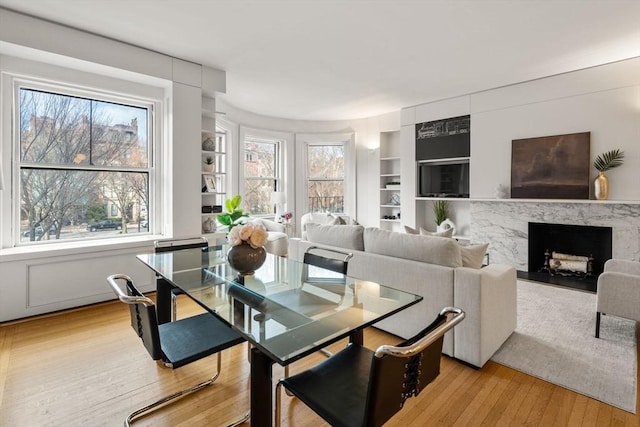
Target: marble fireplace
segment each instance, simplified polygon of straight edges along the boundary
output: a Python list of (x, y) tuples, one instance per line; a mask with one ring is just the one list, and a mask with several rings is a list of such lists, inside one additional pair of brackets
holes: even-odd
[[(605, 229), (605, 241), (600, 244), (606, 251), (598, 256), (602, 258), (608, 257), (632, 260), (640, 260), (640, 202), (635, 201), (623, 202), (586, 200), (574, 201), (508, 199), (490, 200), (472, 200), (470, 202), (470, 232), (472, 242), (489, 242), (490, 262), (514, 265), (519, 272), (529, 272), (530, 255), (529, 246), (529, 223), (536, 223), (572, 226), (590, 226), (596, 229)], [(576, 251), (571, 247), (567, 247), (567, 252)], [(612, 242), (607, 241), (607, 232)], [(601, 264), (605, 260), (596, 261)]]

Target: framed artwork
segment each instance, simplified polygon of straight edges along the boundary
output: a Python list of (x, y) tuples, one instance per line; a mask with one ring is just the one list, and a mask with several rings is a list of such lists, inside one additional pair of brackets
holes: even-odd
[(512, 140), (511, 191), (511, 198), (556, 199), (589, 199), (590, 182), (589, 178), (590, 168), (590, 132)]
[(205, 175), (204, 178), (206, 189), (207, 192), (215, 192), (216, 190), (216, 186), (214, 177), (211, 175)]

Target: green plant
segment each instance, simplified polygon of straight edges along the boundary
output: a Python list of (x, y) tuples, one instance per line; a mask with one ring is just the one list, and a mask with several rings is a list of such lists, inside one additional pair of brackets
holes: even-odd
[(616, 150), (611, 150), (602, 154), (598, 155), (594, 161), (593, 165), (599, 172), (603, 172), (608, 170), (622, 165), (624, 157), (624, 152), (619, 149), (614, 149)]
[(217, 215), (217, 219), (220, 224), (227, 226), (229, 231), (237, 225), (243, 224), (248, 216), (240, 207), (242, 199), (240, 195), (235, 196), (226, 200), (225, 203), (226, 212)]
[(207, 156), (205, 160), (205, 163), (208, 165), (210, 165), (214, 163), (214, 161), (213, 157), (209, 156)]
[(436, 200), (433, 204), (433, 210), (435, 217), (435, 221), (436, 225), (440, 225), (448, 216), (448, 200)]

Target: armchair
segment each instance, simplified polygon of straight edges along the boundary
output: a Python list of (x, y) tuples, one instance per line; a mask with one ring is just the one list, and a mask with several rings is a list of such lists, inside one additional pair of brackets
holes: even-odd
[(273, 221), (262, 218), (255, 218), (251, 220), (261, 224), (266, 228), (268, 236), (267, 239), (267, 243), (265, 246), (266, 252), (281, 256), (287, 256), (288, 250), (288, 236), (284, 225)]
[(606, 314), (637, 321), (640, 321), (640, 262), (624, 260), (612, 259), (606, 262), (603, 273), (598, 277), (597, 288), (596, 328), (595, 335), (599, 339), (600, 329), (601, 315)]

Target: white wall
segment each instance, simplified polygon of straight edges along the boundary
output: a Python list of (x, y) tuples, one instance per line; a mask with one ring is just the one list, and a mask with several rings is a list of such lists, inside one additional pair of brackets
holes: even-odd
[[(610, 199), (624, 201), (640, 200), (640, 126), (640, 57), (628, 60), (473, 94), (457, 98), (402, 109), (402, 120), (405, 144), (411, 141), (415, 123), (467, 114), (471, 115), (470, 197), (478, 199), (495, 198), (495, 190), (499, 183), (510, 187), (511, 171), (511, 141), (515, 139), (591, 131), (591, 158), (609, 150), (619, 148), (625, 152), (625, 162), (623, 166), (609, 171)], [(403, 215), (403, 223), (408, 225), (433, 227), (429, 201), (418, 201), (407, 196), (402, 205), (416, 213), (412, 223), (409, 215)], [(469, 227), (469, 202), (451, 200), (452, 217), (459, 219), (463, 228)], [(415, 150), (407, 149), (403, 160), (408, 166), (402, 179), (404, 196), (404, 184), (415, 180)], [(595, 178), (597, 171), (591, 168), (591, 179)]]
[[(640, 177), (640, 58), (630, 60), (476, 94), (470, 97), (471, 109), (471, 198), (495, 198), (495, 189), (498, 184), (510, 185), (511, 143), (513, 139), (564, 134), (579, 132), (591, 132), (591, 158), (609, 150), (619, 148), (625, 152), (625, 164), (606, 173), (610, 179), (610, 200), (640, 200), (640, 187), (636, 184)], [(598, 172), (592, 167), (591, 175), (594, 179)]]
[[(236, 127), (235, 135), (239, 134), (238, 128), (242, 126), (258, 129), (290, 133), (296, 135), (304, 134), (355, 133), (356, 155), (355, 170), (356, 200), (356, 212), (346, 212), (352, 217), (357, 218), (358, 222), (366, 226), (379, 226), (379, 158), (380, 132), (400, 129), (400, 113), (396, 112), (362, 120), (336, 121), (310, 121), (294, 120), (257, 115), (235, 108), (219, 99), (217, 109), (225, 114), (221, 120)], [(231, 169), (234, 174), (233, 181), (237, 181), (238, 155), (234, 154), (235, 163)], [(293, 210), (295, 201), (287, 199), (288, 210)], [(293, 193), (293, 183), (288, 181), (287, 186), (289, 195)], [(236, 154), (238, 143), (235, 140), (233, 150)], [(295, 212), (298, 218), (306, 212)], [(290, 171), (295, 178), (295, 170)], [(232, 190), (237, 191), (237, 187)]]
[[(72, 80), (74, 70), (160, 87), (166, 95), (164, 111), (155, 113), (166, 117), (161, 137), (168, 142), (156, 152), (162, 162), (165, 193), (160, 208), (158, 234), (126, 242), (121, 239), (105, 240), (99, 242), (69, 243), (13, 248), (6, 244), (12, 214), (8, 207), (12, 185), (9, 181), (11, 162), (2, 152), (5, 189), (0, 192), (0, 239), (5, 244), (0, 250), (0, 322), (114, 298), (105, 281), (107, 274), (122, 273), (131, 275), (143, 289), (153, 289), (153, 277), (149, 269), (136, 260), (135, 254), (152, 250), (154, 238), (200, 234), (200, 180), (202, 95), (225, 90), (225, 76), (224, 72), (62, 26), (0, 9), (0, 56), (16, 57), (66, 67)], [(1, 129), (3, 138), (11, 134), (9, 129)], [(123, 83), (120, 89), (127, 94), (127, 84)]]

